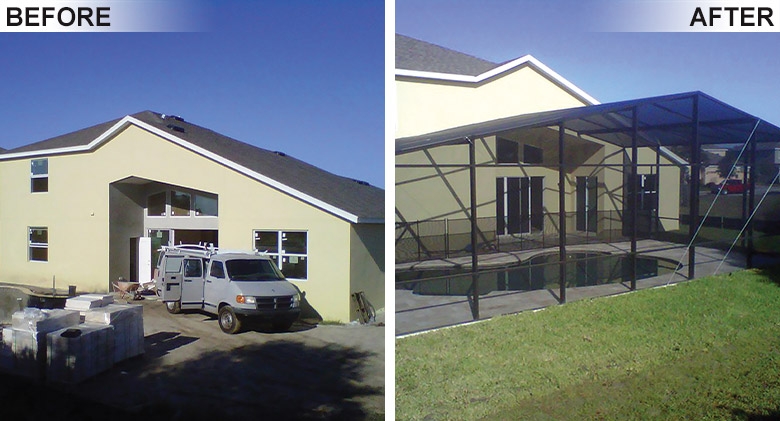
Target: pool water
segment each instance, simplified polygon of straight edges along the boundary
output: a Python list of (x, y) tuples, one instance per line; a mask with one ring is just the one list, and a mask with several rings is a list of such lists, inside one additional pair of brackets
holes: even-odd
[[(479, 295), (484, 295), (496, 291), (527, 291), (559, 288), (560, 267), (558, 263), (559, 257), (558, 253), (548, 253), (535, 256), (518, 264), (507, 267), (503, 270), (480, 274), (478, 278)], [(567, 253), (566, 274), (566, 288), (579, 287), (622, 282), (630, 282), (631, 261), (629, 255), (613, 255), (606, 253)], [(396, 272), (396, 290), (411, 290), (414, 295), (444, 295), (463, 296), (472, 294), (472, 278), (469, 271), (461, 269), (453, 270), (425, 270)], [(675, 269), (676, 263), (663, 259), (643, 256), (636, 259), (637, 279), (642, 279), (670, 273)], [(424, 278), (441, 277), (452, 275), (444, 278), (426, 281)]]

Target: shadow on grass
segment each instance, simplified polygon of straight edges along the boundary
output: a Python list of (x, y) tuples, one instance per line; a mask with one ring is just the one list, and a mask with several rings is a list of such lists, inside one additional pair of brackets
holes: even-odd
[(733, 409), (730, 411), (733, 419), (753, 421), (765, 421), (776, 420), (780, 419), (780, 411), (773, 411), (766, 414), (760, 414), (750, 413), (741, 409)]
[(755, 270), (758, 275), (762, 277), (764, 282), (772, 283), (776, 285), (776, 286), (780, 286), (780, 265), (774, 265), (761, 268)]

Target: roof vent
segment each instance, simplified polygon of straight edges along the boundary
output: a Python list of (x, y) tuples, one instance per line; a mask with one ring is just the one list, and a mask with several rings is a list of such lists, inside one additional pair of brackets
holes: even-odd
[(161, 114), (160, 117), (164, 120), (169, 119), (177, 121), (183, 122), (184, 120), (181, 116), (173, 115)]
[(362, 185), (369, 186), (370, 184), (368, 182), (360, 180), (354, 179), (353, 180), (353, 181), (360, 185)]
[(284, 152), (278, 151), (274, 151), (273, 153), (279, 156), (283, 157), (287, 156)]
[(166, 127), (174, 131), (184, 133), (185, 131), (185, 129), (183, 127), (172, 124), (168, 124)]

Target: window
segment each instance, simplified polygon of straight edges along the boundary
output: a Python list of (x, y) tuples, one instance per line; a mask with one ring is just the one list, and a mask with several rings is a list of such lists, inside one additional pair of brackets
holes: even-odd
[(275, 262), (286, 278), (303, 280), (307, 279), (307, 255), (308, 233), (305, 231), (261, 231), (254, 231), (254, 246), (255, 250), (268, 254)]
[(165, 273), (180, 273), (183, 260), (183, 257), (168, 257), (166, 260), (165, 269)]
[(35, 159), (31, 161), (31, 192), (35, 193), (44, 192), (48, 192), (48, 159)]
[(196, 194), (194, 197), (194, 201), (193, 206), (195, 212), (195, 216), (218, 216), (218, 203), (216, 198)]
[(198, 259), (186, 259), (184, 269), (184, 277), (191, 277), (198, 278), (202, 277), (202, 261)]
[(166, 192), (161, 192), (156, 194), (150, 195), (147, 199), (147, 216), (166, 216)]
[(500, 163), (512, 163), (516, 164), (519, 163), (519, 159), (518, 152), (519, 148), (517, 143), (512, 141), (500, 138), (496, 138), (497, 162)]
[(212, 261), (210, 271), (210, 276), (221, 279), (225, 277), (224, 268), (222, 262), (216, 261)]
[(171, 191), (171, 216), (190, 216), (190, 205), (191, 197), (189, 193), (179, 192), (175, 191)]
[(31, 261), (41, 261), (45, 262), (48, 261), (48, 229), (45, 227), (29, 227), (29, 235), (28, 258)]
[(523, 162), (527, 164), (543, 164), (543, 149), (539, 148), (528, 145), (523, 145)]

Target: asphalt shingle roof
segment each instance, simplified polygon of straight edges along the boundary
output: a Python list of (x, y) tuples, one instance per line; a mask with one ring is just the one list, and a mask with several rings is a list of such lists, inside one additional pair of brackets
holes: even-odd
[(395, 39), (396, 45), (395, 68), (399, 69), (477, 76), (501, 65), (433, 44), (396, 33)]
[[(384, 190), (346, 177), (339, 176), (304, 162), (288, 155), (260, 148), (234, 139), (191, 123), (170, 118), (163, 119), (161, 114), (150, 111), (145, 111), (131, 115), (132, 117), (202, 148), (308, 195), (337, 208), (355, 215), (361, 219), (384, 220)], [(87, 145), (122, 119), (116, 119), (77, 131), (3, 152), (4, 154), (37, 151), (59, 148)], [(181, 127), (183, 132), (172, 129), (169, 125)]]

